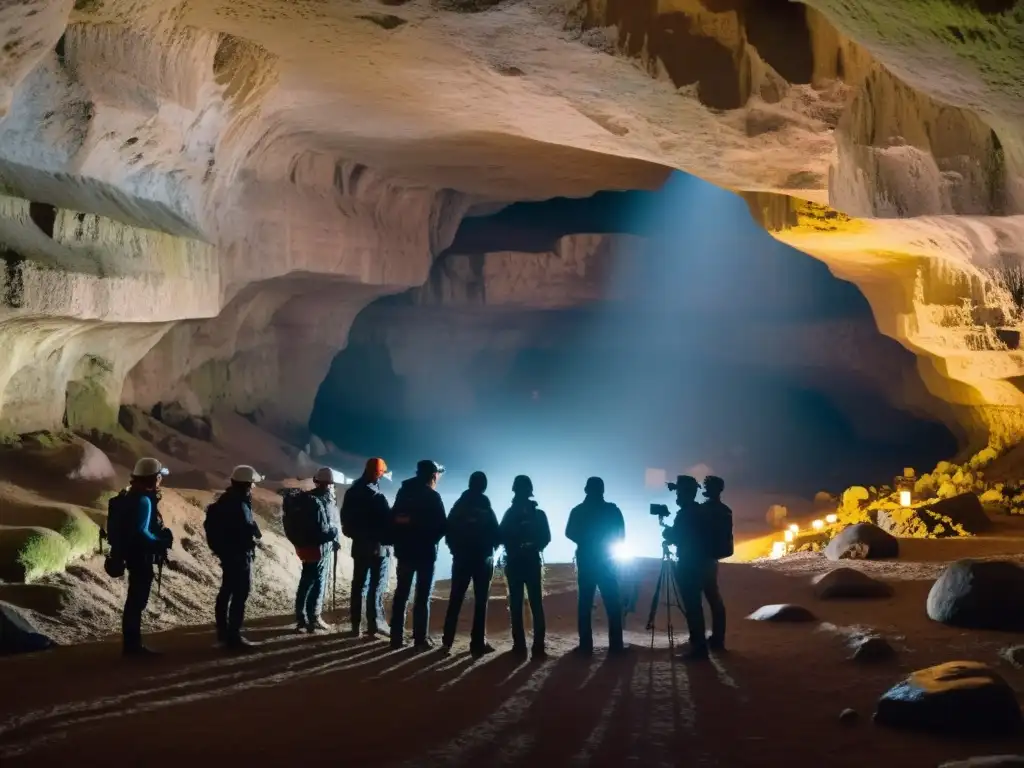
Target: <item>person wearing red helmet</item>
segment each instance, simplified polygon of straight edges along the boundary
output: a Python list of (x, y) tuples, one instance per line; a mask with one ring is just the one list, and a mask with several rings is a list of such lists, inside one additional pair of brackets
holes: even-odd
[(390, 474), (383, 458), (374, 457), (367, 461), (362, 475), (345, 493), (341, 511), (342, 533), (352, 539), (353, 579), (350, 595), (351, 634), (358, 637), (361, 626), (363, 604), (366, 600), (367, 635), (375, 637), (379, 634), (388, 636), (391, 630), (385, 621), (383, 600), (388, 580), (388, 573), (392, 553), (391, 547), (385, 544), (390, 513), (388, 501), (379, 488), (379, 481)]

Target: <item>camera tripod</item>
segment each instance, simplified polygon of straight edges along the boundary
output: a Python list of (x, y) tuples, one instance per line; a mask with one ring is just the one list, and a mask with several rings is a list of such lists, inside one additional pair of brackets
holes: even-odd
[(675, 561), (672, 557), (669, 542), (663, 542), (661, 568), (657, 584), (652, 599), (646, 628), (651, 634), (651, 647), (653, 651), (656, 631), (656, 620), (662, 590), (665, 590), (665, 599), (661, 606), (664, 610), (669, 650), (674, 650), (674, 628), (671, 615), (673, 605), (683, 613), (683, 609), (675, 574)]

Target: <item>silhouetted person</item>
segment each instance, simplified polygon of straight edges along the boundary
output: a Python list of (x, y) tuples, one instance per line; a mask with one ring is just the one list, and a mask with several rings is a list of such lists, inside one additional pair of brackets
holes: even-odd
[(358, 636), (361, 624), (363, 601), (366, 600), (367, 634), (372, 637), (380, 634), (388, 636), (391, 630), (384, 620), (384, 600), (391, 557), (391, 547), (385, 544), (391, 509), (386, 498), (379, 488), (379, 481), (388, 471), (386, 464), (382, 458), (372, 458), (367, 461), (363, 474), (345, 493), (341, 511), (342, 532), (352, 539), (353, 579), (350, 595), (351, 634)]
[(314, 475), (314, 489), (297, 495), (295, 530), (289, 536), (302, 563), (302, 567), (295, 605), (297, 631), (305, 631), (312, 634), (318, 631), (329, 631), (332, 627), (321, 617), (332, 562), (340, 548), (340, 521), (337, 505), (335, 484), (344, 481), (330, 467), (321, 467)]
[[(679, 509), (671, 527), (665, 530), (665, 539), (677, 547), (677, 581), (689, 632), (689, 648), (681, 655), (686, 659), (707, 659), (709, 654), (703, 610), (703, 598), (706, 594), (712, 609), (714, 625), (724, 633), (724, 609), (717, 585), (717, 560), (714, 556), (713, 532), (706, 509), (695, 500), (699, 486), (695, 478), (688, 476), (678, 476), (675, 484), (667, 484), (674, 491)], [(716, 634), (715, 645), (721, 648), (722, 636)]]
[(500, 542), (498, 521), (486, 494), (487, 478), (483, 472), (477, 471), (470, 476), (468, 488), (454, 504), (448, 517), (445, 537), (453, 559), (450, 599), (445, 619), (442, 643), (446, 651), (450, 650), (455, 638), (459, 613), (470, 582), (473, 586), (474, 608), (470, 650), (474, 656), (481, 656), (496, 650), (485, 641), (486, 617), (490, 583), (493, 575), (493, 555)]
[(413, 638), (416, 649), (425, 650), (435, 646), (428, 634), (430, 599), (433, 583), (438, 544), (444, 536), (446, 527), (446, 511), (436, 486), (444, 467), (431, 460), (421, 460), (417, 465), (416, 476), (404, 481), (397, 494), (392, 512), (390, 534), (398, 562), (396, 590), (393, 603), (390, 631), (390, 646), (399, 649), (404, 643), (404, 628), (405, 612), (414, 579), (416, 583), (413, 613)]
[(143, 645), (141, 633), (142, 616), (148, 603), (154, 579), (154, 565), (163, 560), (173, 544), (173, 534), (164, 525), (158, 508), (160, 497), (159, 489), (163, 478), (169, 471), (155, 458), (142, 458), (135, 464), (129, 487), (112, 499), (108, 506), (107, 534), (111, 547), (110, 560), (124, 565), (128, 575), (128, 585), (122, 620), (123, 652), (125, 656), (147, 656), (155, 653)]
[(535, 659), (545, 657), (545, 637), (546, 629), (542, 590), (542, 553), (552, 539), (546, 515), (533, 499), (533, 485), (529, 477), (520, 474), (513, 481), (513, 502), (503, 516), (499, 528), (501, 541), (506, 553), (505, 575), (507, 584), (514, 653), (525, 654), (527, 650), (523, 612), (524, 588), (530, 603), (533, 625), (533, 637), (532, 652)]
[(721, 501), (721, 495), (724, 491), (724, 480), (715, 476), (707, 476), (704, 481), (704, 494), (706, 499), (701, 505), (702, 519), (707, 527), (709, 538), (709, 557), (705, 563), (702, 581), (702, 592), (710, 607), (712, 620), (712, 628), (709, 640), (711, 650), (725, 650), (726, 611), (718, 583), (718, 561), (723, 558), (732, 557), (734, 550), (734, 544), (732, 510)]
[(207, 508), (204, 528), (210, 550), (219, 558), (222, 569), (222, 582), (215, 604), (215, 617), (218, 644), (230, 650), (247, 650), (255, 645), (242, 637), (241, 633), (246, 603), (251, 589), (253, 560), (257, 541), (263, 537), (252, 513), (252, 493), (254, 485), (263, 479), (252, 466), (241, 465), (234, 468), (231, 477), (231, 484), (219, 498)]
[(592, 612), (596, 589), (600, 591), (608, 618), (609, 632), (609, 651), (615, 654), (625, 649), (623, 641), (622, 611), (618, 579), (613, 557), (613, 546), (625, 539), (625, 527), (622, 511), (614, 504), (604, 500), (604, 481), (597, 477), (590, 477), (585, 486), (585, 500), (571, 511), (566, 530), (566, 537), (577, 545), (576, 555), (578, 586), (578, 628), (580, 643), (576, 652), (589, 655), (593, 651)]

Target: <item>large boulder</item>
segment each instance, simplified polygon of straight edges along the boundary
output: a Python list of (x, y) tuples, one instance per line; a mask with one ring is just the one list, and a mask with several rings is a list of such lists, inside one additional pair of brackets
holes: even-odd
[(54, 641), (36, 629), (24, 614), (14, 606), (0, 601), (0, 654), (11, 654), (33, 652), (47, 650), (55, 645)]
[(878, 702), (874, 716), (875, 722), (885, 726), (935, 732), (939, 734), (1005, 734), (1017, 731), (1024, 721), (1014, 690), (994, 670), (979, 662), (955, 661), (916, 671), (885, 693)]
[(93, 483), (116, 483), (116, 473), (110, 460), (104, 452), (90, 442), (83, 440), (79, 440), (74, 443), (70, 455), (74, 461), (65, 475), (69, 480)]
[(881, 559), (899, 557), (899, 544), (897, 539), (877, 526), (870, 523), (859, 523), (844, 528), (829, 542), (825, 549), (825, 557), (834, 561), (845, 559)]
[(152, 416), (159, 421), (185, 435), (203, 441), (208, 441), (212, 439), (212, 426), (209, 418), (192, 414), (183, 404), (176, 402), (170, 403), (158, 403), (152, 410)]
[(984, 510), (978, 495), (971, 492), (941, 500), (931, 505), (917, 508), (884, 509), (879, 511), (877, 519), (879, 527), (895, 536), (921, 538), (943, 538), (982, 533), (991, 527), (991, 522)]
[(932, 619), (949, 625), (972, 628), (1013, 631), (1024, 630), (1024, 569), (1012, 561), (984, 561), (960, 560), (947, 567), (932, 586), (927, 599), (927, 614)]
[(891, 596), (893, 591), (890, 585), (882, 581), (875, 579), (860, 571), (853, 568), (840, 567), (812, 578), (812, 586), (816, 596), (820, 599), (841, 599), (882, 598)]

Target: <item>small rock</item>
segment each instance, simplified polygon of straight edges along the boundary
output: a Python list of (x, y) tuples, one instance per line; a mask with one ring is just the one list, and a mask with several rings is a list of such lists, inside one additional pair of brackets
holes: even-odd
[(1000, 651), (1000, 656), (1014, 666), (1018, 668), (1024, 668), (1024, 645), (1018, 645), (1005, 648)]
[(0, 654), (10, 654), (34, 652), (52, 648), (55, 644), (53, 640), (38, 631), (24, 614), (14, 606), (7, 603), (0, 602)]
[(820, 599), (840, 599), (879, 598), (891, 596), (893, 591), (890, 585), (882, 581), (875, 579), (856, 569), (843, 567), (835, 569), (826, 573), (818, 575), (811, 580), (816, 596)]
[(850, 646), (853, 651), (852, 660), (865, 663), (875, 663), (889, 660), (895, 657), (896, 651), (884, 637), (876, 635), (862, 635), (851, 638)]
[(932, 619), (949, 625), (969, 628), (1011, 631), (1024, 629), (1024, 569), (1011, 561), (984, 561), (960, 560), (947, 567), (932, 586), (927, 599), (927, 614)]
[(916, 671), (880, 697), (874, 717), (875, 722), (883, 726), (929, 731), (941, 734), (994, 734), (1011, 733), (1022, 726), (1022, 714), (1013, 689), (992, 669), (979, 662), (955, 661)]
[(1024, 755), (994, 755), (990, 756), (970, 757), (965, 760), (943, 763), (939, 768), (1015, 768), (1024, 767)]
[(896, 538), (871, 523), (858, 523), (842, 530), (830, 541), (825, 550), (826, 558), (835, 561), (846, 559), (878, 559), (899, 557), (899, 544)]
[(773, 604), (763, 606), (747, 617), (748, 619), (758, 621), (787, 622), (805, 622), (814, 621), (816, 617), (812, 612), (801, 606), (793, 604)]
[(851, 724), (859, 720), (859, 714), (855, 709), (847, 708), (842, 710), (839, 716), (839, 722), (846, 724)]

